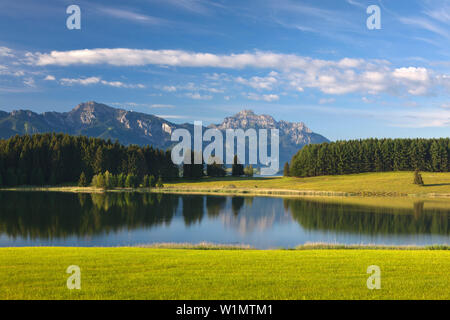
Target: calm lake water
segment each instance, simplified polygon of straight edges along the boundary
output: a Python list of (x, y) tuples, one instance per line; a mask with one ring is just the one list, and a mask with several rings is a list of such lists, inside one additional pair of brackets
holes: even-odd
[(450, 244), (450, 206), (439, 206), (434, 208), (426, 201), (417, 201), (401, 209), (349, 204), (319, 200), (314, 198), (300, 199), (288, 199), (264, 197), (241, 197), (124, 193), (88, 194), (25, 192), (0, 192), (0, 246), (115, 246), (142, 245), (160, 242), (185, 242), (196, 243), (204, 241), (215, 243), (246, 244), (259, 248), (291, 247), (309, 242), (318, 242), (356, 244), (384, 244), (407, 245)]

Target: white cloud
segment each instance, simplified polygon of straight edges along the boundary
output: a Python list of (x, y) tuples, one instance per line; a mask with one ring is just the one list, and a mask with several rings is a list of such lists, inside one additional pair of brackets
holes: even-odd
[(177, 91), (177, 88), (174, 86), (165, 86), (161, 89), (164, 91), (169, 92), (173, 92)]
[(425, 68), (421, 68), (410, 67), (406, 68), (398, 68), (394, 70), (393, 74), (394, 78), (403, 79), (413, 81), (421, 82), (425, 82), (429, 80), (429, 74), (427, 69)]
[(35, 82), (33, 78), (29, 77), (27, 79), (26, 77), (23, 81), (24, 84), (29, 87), (35, 87)]
[(260, 90), (272, 90), (274, 85), (277, 83), (277, 79), (274, 76), (273, 72), (270, 73), (273, 74), (266, 77), (261, 77), (255, 76), (249, 79), (247, 79), (240, 77), (238, 77), (234, 80), (238, 83), (249, 86), (255, 89)]
[(97, 77), (89, 77), (87, 78), (80, 78), (76, 79), (72, 78), (64, 78), (60, 79), (61, 84), (66, 85), (72, 85), (77, 84), (86, 86), (87, 85), (96, 84), (100, 82), (101, 80), (101, 78)]
[(187, 93), (186, 96), (192, 99), (199, 100), (211, 100), (213, 97), (210, 95), (202, 95), (199, 93)]
[(29, 58), (31, 63), (39, 66), (54, 65), (66, 66), (80, 64), (90, 65), (97, 64), (108, 64), (116, 66), (129, 66), (160, 65), (186, 67), (212, 67), (238, 69), (247, 67), (280, 69), (284, 70), (328, 67), (349, 68), (360, 66), (364, 60), (345, 58), (339, 61), (329, 61), (300, 56), (293, 54), (283, 54), (268, 52), (242, 53), (238, 54), (222, 55), (207, 53), (198, 53), (179, 50), (154, 50), (119, 48), (105, 48), (101, 49), (88, 49), (65, 51), (53, 51), (49, 53), (38, 53), (30, 54)]
[(266, 94), (260, 95), (253, 93), (249, 93), (247, 96), (248, 99), (258, 101), (263, 101), (270, 102), (277, 101), (279, 100), (279, 96), (275, 94)]
[(167, 21), (163, 19), (155, 17), (134, 12), (129, 10), (112, 8), (110, 7), (98, 7), (97, 10), (102, 13), (116, 18), (127, 20), (139, 23), (150, 24), (155, 25), (159, 25), (167, 23)]
[(53, 81), (57, 79), (52, 75), (48, 75), (43, 79), (47, 81)]
[(7, 47), (0, 47), (0, 57), (14, 57), (13, 50)]
[[(450, 91), (450, 75), (440, 74), (430, 69), (423, 67), (407, 66), (392, 68), (387, 60), (370, 60), (350, 58), (343, 58), (339, 60), (325, 60), (291, 54), (287, 54), (257, 51), (252, 53), (242, 53), (222, 55), (216, 54), (178, 50), (152, 50), (116, 48), (114, 49), (90, 49), (28, 54), (29, 63), (39, 66), (60, 65), (58, 66), (107, 64), (115, 66), (134, 66), (153, 65), (198, 68), (206, 67), (239, 70), (244, 68), (259, 69), (269, 69), (267, 76), (258, 76), (248, 77), (238, 76), (232, 77), (223, 73), (213, 73), (205, 78), (215, 81), (214, 86), (221, 82), (234, 82), (251, 87), (259, 91), (266, 90), (273, 91), (275, 87), (282, 87), (301, 92), (308, 88), (313, 88), (330, 95), (340, 95), (352, 93), (358, 93), (362, 95), (372, 94), (411, 95), (426, 95), (437, 92), (437, 87), (443, 87)], [(176, 86), (170, 85), (159, 88), (164, 91), (173, 92), (185, 90), (196, 93), (206, 91), (213, 93), (225, 92), (222, 88), (211, 87), (207, 85), (196, 85), (189, 83), (185, 85)], [(117, 82), (108, 84), (125, 87), (127, 86)]]
[(60, 79), (60, 83), (63, 85), (71, 86), (72, 85), (81, 85), (86, 86), (96, 84), (103, 84), (103, 85), (115, 87), (120, 88), (145, 88), (145, 86), (141, 84), (127, 84), (120, 81), (109, 81), (103, 80), (99, 77), (90, 77), (86, 78), (64, 78)]

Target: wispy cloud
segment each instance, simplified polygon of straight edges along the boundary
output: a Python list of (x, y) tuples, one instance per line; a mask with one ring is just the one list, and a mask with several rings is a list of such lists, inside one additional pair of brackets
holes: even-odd
[(112, 17), (126, 20), (138, 23), (156, 25), (168, 24), (167, 20), (160, 18), (139, 13), (131, 10), (125, 9), (120, 9), (116, 8), (99, 6), (97, 8), (98, 12)]
[(120, 81), (109, 81), (103, 80), (99, 77), (89, 77), (85, 78), (61, 78), (59, 82), (63, 85), (69, 86), (74, 85), (81, 85), (85, 86), (97, 84), (100, 84), (113, 87), (120, 88), (145, 88), (145, 85), (141, 84), (127, 84)]
[(261, 95), (253, 93), (250, 93), (246, 95), (247, 98), (251, 100), (260, 101), (271, 102), (278, 101), (279, 99), (279, 95), (275, 94), (263, 94)]
[(433, 22), (427, 19), (420, 17), (400, 17), (399, 20), (403, 23), (411, 26), (418, 27), (443, 37), (447, 39), (450, 39), (450, 34), (448, 30), (448, 29), (441, 27)]

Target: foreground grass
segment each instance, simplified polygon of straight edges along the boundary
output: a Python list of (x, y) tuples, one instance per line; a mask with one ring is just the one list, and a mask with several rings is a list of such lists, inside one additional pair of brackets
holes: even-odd
[[(132, 248), (0, 248), (0, 299), (7, 299), (450, 299), (450, 251), (442, 250), (248, 250), (199, 250)], [(65, 269), (70, 265), (78, 265), (81, 269), (81, 290), (67, 290)], [(366, 285), (367, 277), (366, 270), (369, 265), (378, 265), (381, 269), (381, 290), (369, 290)]]

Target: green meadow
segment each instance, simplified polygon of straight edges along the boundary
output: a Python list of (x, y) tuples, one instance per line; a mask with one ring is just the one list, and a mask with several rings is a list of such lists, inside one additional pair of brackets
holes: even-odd
[[(0, 299), (446, 299), (450, 299), (450, 250), (388, 250), (384, 249), (370, 250), (363, 248), (358, 250), (344, 249), (261, 250), (218, 250), (142, 248), (0, 248)], [(67, 290), (66, 281), (70, 275), (65, 272), (69, 265), (78, 265), (81, 269), (81, 289)], [(366, 283), (369, 276), (366, 268), (371, 265), (378, 265), (381, 270), (381, 289), (369, 290)]]
[[(450, 172), (421, 172), (425, 185), (421, 186), (413, 184), (413, 172), (402, 171), (398, 172), (366, 173), (343, 175), (311, 177), (302, 178), (290, 177), (232, 177), (214, 178), (206, 177), (195, 180), (184, 180), (166, 181), (163, 188), (138, 188), (134, 189), (126, 188), (118, 188), (108, 191), (122, 191), (199, 193), (263, 195), (284, 196), (306, 196), (310, 195), (321, 196), (389, 196), (393, 197), (402, 196), (433, 197), (437, 196), (450, 197)], [(71, 185), (62, 185), (54, 187), (23, 187), (3, 188), (9, 190), (39, 191), (82, 192), (92, 193), (97, 192), (103, 192), (103, 190), (95, 187), (79, 187)]]
[(421, 186), (413, 184), (413, 172), (405, 171), (400, 172), (364, 173), (356, 174), (297, 178), (293, 177), (235, 178), (231, 177), (217, 178), (206, 178), (190, 181), (178, 181), (165, 183), (165, 187), (180, 190), (184, 189), (188, 191), (211, 189), (233, 192), (233, 189), (244, 189), (249, 192), (270, 191), (274, 193), (282, 191), (309, 191), (337, 193), (344, 193), (360, 195), (390, 195), (394, 196), (415, 195), (424, 195), (440, 194), (450, 196), (450, 173), (421, 172), (425, 185)]

